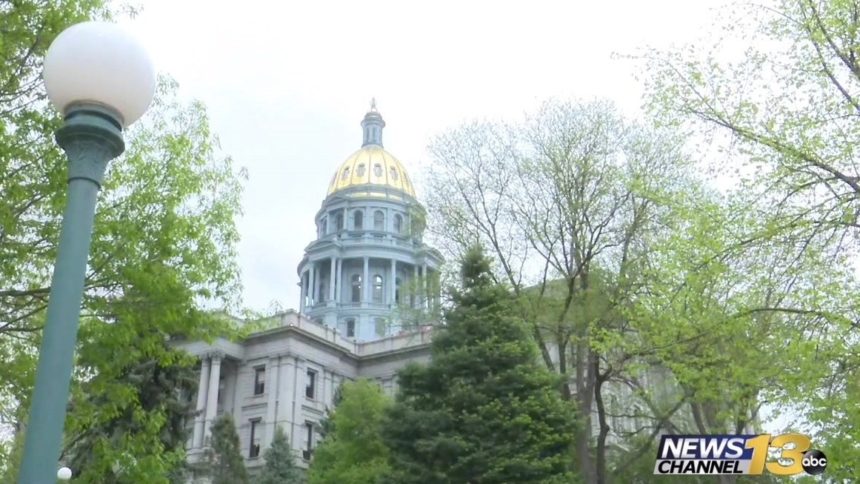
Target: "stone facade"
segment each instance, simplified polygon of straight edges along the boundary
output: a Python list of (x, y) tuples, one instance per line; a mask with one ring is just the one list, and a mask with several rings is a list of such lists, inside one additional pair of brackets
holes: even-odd
[(198, 416), (193, 425), (193, 434), (188, 444), (189, 459), (193, 463), (201, 458), (209, 441), (211, 422), (224, 412), (230, 413), (237, 424), (241, 448), (249, 469), (253, 470), (262, 465), (262, 453), (270, 445), (276, 424), (281, 426), (288, 437), (299, 465), (306, 466), (318, 441), (319, 422), (331, 407), (336, 389), (343, 381), (365, 378), (377, 381), (390, 396), (396, 391), (395, 372), (409, 362), (427, 362), (430, 357), (430, 327), (364, 342), (345, 337), (336, 329), (319, 324), (293, 311), (288, 311), (272, 318), (273, 328), (253, 334), (240, 343), (218, 340), (210, 344), (199, 342), (182, 344), (185, 350), (199, 357), (201, 361), (199, 391), (196, 397)]

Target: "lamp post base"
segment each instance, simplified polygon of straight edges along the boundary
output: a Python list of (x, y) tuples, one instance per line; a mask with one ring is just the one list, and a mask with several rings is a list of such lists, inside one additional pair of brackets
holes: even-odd
[(25, 440), (23, 457), (18, 483), (23, 484), (54, 484), (56, 480), (69, 392), (84, 283), (97, 197), (107, 164), (124, 150), (121, 125), (115, 114), (100, 106), (78, 104), (67, 111), (64, 126), (56, 133), (57, 141), (69, 157), (69, 183), (67, 204), (64, 213), (41, 347)]

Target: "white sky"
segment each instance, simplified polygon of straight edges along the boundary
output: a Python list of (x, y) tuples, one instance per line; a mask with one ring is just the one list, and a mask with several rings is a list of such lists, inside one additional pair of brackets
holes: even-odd
[(406, 164), (421, 196), (420, 170), (429, 160), (424, 148), (434, 134), (473, 118), (515, 118), (548, 98), (612, 98), (629, 116), (638, 114), (642, 89), (633, 78), (634, 62), (612, 59), (612, 53), (630, 54), (646, 46), (665, 47), (694, 41), (710, 23), (711, 9), (726, 0), (574, 1), (360, 1), (266, 1), (141, 0), (142, 12), (135, 18), (123, 22), (147, 44), (159, 70), (178, 80), (182, 97), (199, 99), (208, 106), (213, 129), (220, 137), (223, 151), (249, 170), (239, 228), (242, 238), (239, 249), (246, 308), (265, 310), (273, 300), (288, 308), (299, 305), (296, 267), (315, 231), (313, 221), (335, 169), (361, 142), (360, 122), (374, 95), (386, 123), (384, 146)]

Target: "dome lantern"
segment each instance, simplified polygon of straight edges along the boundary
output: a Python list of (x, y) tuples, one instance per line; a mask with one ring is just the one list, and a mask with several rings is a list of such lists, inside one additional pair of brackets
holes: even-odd
[(382, 130), (385, 126), (385, 123), (378, 111), (376, 107), (375, 97), (371, 101), (371, 107), (369, 112), (367, 112), (361, 124), (363, 131), (363, 142), (362, 147), (370, 145), (376, 145), (382, 148)]

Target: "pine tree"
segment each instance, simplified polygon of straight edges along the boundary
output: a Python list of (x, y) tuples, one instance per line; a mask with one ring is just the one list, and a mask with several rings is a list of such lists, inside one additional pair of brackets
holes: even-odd
[(384, 424), (384, 435), (391, 454), (391, 472), (387, 480), (401, 484), (542, 482), (570, 483), (573, 477), (569, 469), (574, 422), (572, 407), (562, 400), (558, 391), (560, 382), (539, 363), (536, 349), (524, 325), (513, 317), (509, 293), (502, 287), (492, 283), (489, 262), (479, 247), (467, 252), (462, 265), (463, 290), (452, 291), (454, 306), (446, 315), (446, 324), (434, 336), (431, 361), (427, 366), (412, 365), (399, 372), (400, 388), (397, 400)]
[(249, 478), (240, 452), (238, 435), (233, 420), (229, 413), (224, 413), (212, 423), (210, 447), (207, 451), (207, 464), (212, 480), (212, 484), (248, 484)]
[(301, 472), (295, 464), (293, 454), (288, 440), (282, 428), (277, 425), (271, 446), (264, 452), (265, 465), (259, 479), (259, 484), (297, 484), (302, 482)]

